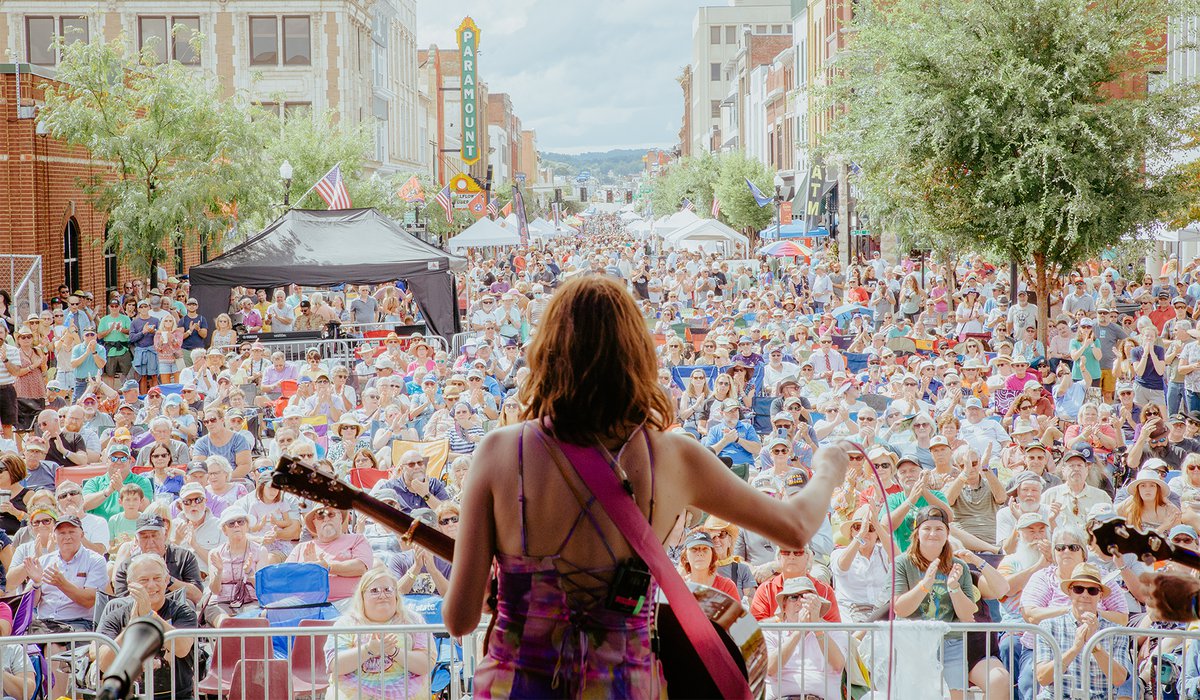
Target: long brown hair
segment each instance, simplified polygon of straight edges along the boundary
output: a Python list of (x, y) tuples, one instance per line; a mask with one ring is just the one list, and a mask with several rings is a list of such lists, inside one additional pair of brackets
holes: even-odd
[[(923, 574), (930, 565), (931, 560), (925, 558), (920, 549), (917, 528), (914, 528), (907, 553), (911, 562), (915, 566), (917, 571)], [(938, 571), (948, 575), (952, 569), (954, 558), (949, 537), (949, 527), (947, 524), (947, 539), (938, 557), (939, 561)]]
[(556, 436), (574, 444), (592, 444), (615, 437), (624, 438), (628, 430), (643, 423), (648, 427), (662, 431), (673, 422), (674, 405), (658, 383), (654, 344), (633, 298), (624, 287), (604, 276), (587, 275), (566, 282), (552, 296), (528, 352), (530, 375), (520, 391), (524, 419), (550, 419)]

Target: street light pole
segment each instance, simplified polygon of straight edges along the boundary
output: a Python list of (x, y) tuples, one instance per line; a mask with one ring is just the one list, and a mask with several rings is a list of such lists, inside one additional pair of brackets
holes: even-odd
[(285, 159), (279, 168), (279, 175), (284, 184), (283, 203), (285, 210), (290, 207), (290, 189), (293, 173), (293, 169), (289, 161)]

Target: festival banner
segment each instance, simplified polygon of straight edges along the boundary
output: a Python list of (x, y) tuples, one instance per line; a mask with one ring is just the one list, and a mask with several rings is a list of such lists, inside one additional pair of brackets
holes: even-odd
[(425, 195), (421, 184), (417, 176), (414, 175), (403, 185), (397, 190), (396, 194), (397, 198), (405, 202), (410, 203), (418, 202), (424, 205), (425, 199)]

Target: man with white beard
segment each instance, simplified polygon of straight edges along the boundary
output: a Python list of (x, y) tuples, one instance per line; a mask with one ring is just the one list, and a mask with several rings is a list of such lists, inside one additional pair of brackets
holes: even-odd
[(1058, 510), (1040, 502), (1044, 486), (1037, 474), (1029, 471), (1023, 471), (1016, 474), (1008, 484), (1007, 492), (1010, 496), (1007, 508), (1000, 509), (996, 516), (996, 541), (1008, 555), (1015, 552), (1018, 544), (1018, 522), (1023, 515), (1031, 513), (1039, 514), (1049, 524), (1054, 522)]
[[(998, 572), (1010, 583), (1008, 593), (1001, 601), (1001, 623), (1024, 623), (1020, 609), (1021, 593), (1028, 580), (1034, 573), (1051, 565), (1053, 558), (1051, 543), (1051, 527), (1048, 519), (1036, 511), (1023, 513), (1017, 522), (1014, 534), (1015, 546), (1014, 551), (1006, 556), (997, 567)], [(1033, 652), (1021, 644), (1021, 635), (1005, 633), (1001, 638), (998, 651), (1004, 668), (1015, 669), (1019, 667), (1021, 655)], [(1037, 492), (1041, 491), (1041, 481), (1030, 479), (1019, 485), (1031, 489), (1031, 484), (1037, 484)]]

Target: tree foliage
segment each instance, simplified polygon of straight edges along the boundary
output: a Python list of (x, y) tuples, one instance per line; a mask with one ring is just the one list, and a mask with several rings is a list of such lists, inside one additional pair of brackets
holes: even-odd
[(822, 146), (826, 158), (857, 165), (862, 208), (891, 225), (929, 239), (943, 249), (980, 251), (1035, 267), (1042, 288), (1050, 275), (1062, 272), (1178, 207), (1179, 179), (1175, 171), (1148, 173), (1142, 164), (1159, 161), (1180, 143), (1197, 92), (1187, 85), (1162, 85), (1147, 94), (1137, 86), (1149, 68), (1162, 62), (1166, 47), (1147, 39), (1162, 36), (1168, 17), (1195, 14), (1194, 0), (1128, 0), (1096, 3), (1083, 0), (935, 0), (873, 0), (860, 2), (850, 30), (847, 50), (839, 55), (834, 82), (821, 94), (826, 106), (836, 106), (840, 113)]
[(679, 211), (685, 198), (691, 201), (699, 212), (711, 204), (713, 193), (713, 186), (719, 175), (719, 165), (717, 157), (707, 152), (699, 155), (686, 157), (673, 164), (655, 180), (652, 200), (654, 216), (669, 215)]
[(106, 245), (116, 250), (121, 260), (137, 272), (148, 273), (154, 260), (163, 260), (179, 240), (186, 242), (225, 231), (233, 219), (227, 204), (252, 185), (260, 166), (262, 143), (258, 132), (236, 105), (219, 97), (215, 83), (199, 78), (177, 62), (158, 64), (149, 45), (140, 54), (127, 48), (131, 43), (123, 37), (111, 42), (61, 44), (56, 86), (48, 86), (46, 102), (38, 117), (52, 135), (74, 145), (86, 147), (97, 161), (111, 165), (113, 177), (99, 175), (80, 184), (98, 209), (108, 214), (109, 234)]
[(773, 221), (775, 209), (771, 206), (759, 207), (746, 184), (747, 178), (767, 194), (773, 191), (773, 174), (763, 162), (747, 157), (742, 151), (722, 155), (719, 159), (718, 176), (713, 188), (720, 205), (719, 217), (735, 229), (760, 231)]

